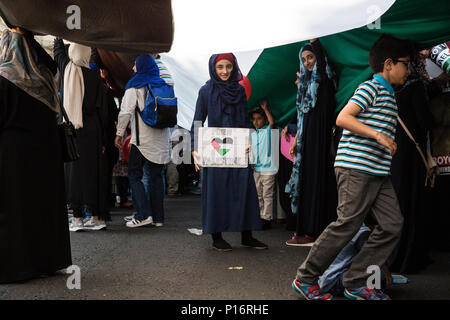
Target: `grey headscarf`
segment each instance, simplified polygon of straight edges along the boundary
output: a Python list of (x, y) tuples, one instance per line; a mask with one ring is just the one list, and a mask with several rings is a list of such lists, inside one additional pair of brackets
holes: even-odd
[(60, 110), (59, 100), (57, 94), (57, 88), (51, 71), (46, 65), (39, 63), (37, 53), (28, 42), (28, 40), (25, 35), (5, 29), (1, 35), (0, 46), (1, 53), (0, 56), (0, 75), (11, 82), (31, 96), (45, 104), (53, 111), (58, 113)]

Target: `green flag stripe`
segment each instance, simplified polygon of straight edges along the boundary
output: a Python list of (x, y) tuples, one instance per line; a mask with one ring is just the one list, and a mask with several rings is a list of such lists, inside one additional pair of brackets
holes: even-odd
[[(327, 52), (330, 62), (338, 77), (338, 89), (336, 94), (337, 112), (343, 108), (359, 84), (371, 77), (372, 73), (368, 63), (369, 50), (382, 33), (388, 33), (402, 39), (410, 39), (422, 45), (434, 45), (450, 40), (450, 10), (448, 10), (448, 0), (397, 0), (394, 4), (381, 18), (380, 29), (370, 29), (366, 26), (341, 33), (324, 37), (320, 40)], [(248, 102), (250, 110), (258, 107), (260, 98), (266, 98), (278, 125), (283, 126), (289, 122), (295, 115), (295, 101), (297, 89), (294, 83), (299, 66), (298, 53), (305, 41), (292, 44), (266, 49), (262, 53), (248, 74), (252, 87), (251, 97)]]

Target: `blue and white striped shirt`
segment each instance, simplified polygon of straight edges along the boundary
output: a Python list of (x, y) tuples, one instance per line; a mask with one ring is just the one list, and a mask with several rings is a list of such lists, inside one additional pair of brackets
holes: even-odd
[[(362, 110), (356, 117), (359, 121), (372, 128), (385, 134), (394, 140), (396, 131), (397, 121), (397, 106), (393, 88), (381, 75), (374, 75), (373, 79), (366, 81), (359, 86), (350, 100), (360, 106)], [(338, 148), (334, 167), (340, 167), (347, 168), (373, 175), (385, 176), (390, 174), (392, 156), (389, 152), (389, 149), (380, 144), (374, 139), (363, 137), (348, 130), (344, 129)]]

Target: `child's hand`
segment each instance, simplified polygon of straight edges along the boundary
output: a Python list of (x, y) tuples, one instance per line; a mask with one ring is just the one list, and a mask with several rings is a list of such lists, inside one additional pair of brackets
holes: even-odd
[(267, 107), (267, 100), (265, 99), (261, 99), (260, 101), (260, 105), (263, 110), (266, 111)]
[(377, 132), (376, 137), (376, 141), (382, 145), (389, 149), (390, 154), (393, 155), (396, 153), (397, 147), (397, 146), (394, 140), (389, 137), (381, 132)]

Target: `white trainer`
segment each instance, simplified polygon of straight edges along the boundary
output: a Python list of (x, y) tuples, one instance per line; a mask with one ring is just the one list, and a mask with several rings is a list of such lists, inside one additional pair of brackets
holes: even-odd
[(106, 228), (106, 224), (104, 220), (98, 220), (91, 217), (85, 224), (84, 222), (84, 228), (89, 230), (96, 231), (101, 230)]
[(69, 225), (69, 230), (73, 232), (83, 231), (84, 229), (84, 225), (82, 219), (78, 219), (78, 220), (73, 219), (71, 223)]
[(131, 228), (140, 227), (145, 225), (149, 225), (153, 223), (153, 220), (151, 216), (150, 216), (144, 220), (138, 220), (134, 218), (126, 223), (126, 226)]

